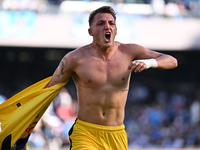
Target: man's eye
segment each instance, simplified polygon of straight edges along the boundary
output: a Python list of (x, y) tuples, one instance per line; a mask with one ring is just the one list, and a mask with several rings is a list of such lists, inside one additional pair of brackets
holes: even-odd
[(103, 22), (100, 22), (96, 25), (103, 25)]
[(115, 25), (115, 22), (110, 22), (110, 25)]

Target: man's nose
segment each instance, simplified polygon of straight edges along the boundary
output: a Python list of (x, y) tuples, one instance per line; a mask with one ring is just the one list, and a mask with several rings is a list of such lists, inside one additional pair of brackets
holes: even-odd
[(104, 27), (106, 28), (104, 29), (109, 29), (110, 26), (108, 22), (106, 22)]

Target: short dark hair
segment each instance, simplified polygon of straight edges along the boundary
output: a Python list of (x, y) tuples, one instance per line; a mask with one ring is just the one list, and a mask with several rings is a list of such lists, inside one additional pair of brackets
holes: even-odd
[(91, 12), (89, 18), (89, 25), (90, 27), (92, 23), (96, 14), (101, 13), (107, 13), (111, 14), (114, 18), (115, 22), (116, 20), (116, 14), (113, 8), (109, 6), (103, 6)]

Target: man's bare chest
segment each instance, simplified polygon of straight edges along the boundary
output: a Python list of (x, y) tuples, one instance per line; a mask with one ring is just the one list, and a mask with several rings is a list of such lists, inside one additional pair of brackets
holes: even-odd
[(76, 72), (77, 76), (78, 76), (79, 81), (87, 85), (94, 87), (98, 87), (108, 85), (106, 86), (121, 87), (126, 87), (128, 83), (130, 76), (130, 72), (128, 69), (129, 62), (121, 62), (117, 60), (103, 61), (99, 61), (89, 60), (80, 65)]

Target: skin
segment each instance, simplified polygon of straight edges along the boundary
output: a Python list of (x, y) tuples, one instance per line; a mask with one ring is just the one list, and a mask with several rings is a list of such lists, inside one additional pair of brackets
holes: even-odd
[[(123, 124), (124, 118), (124, 112), (129, 86), (130, 77), (132, 72), (141, 72), (146, 69), (146, 65), (144, 63), (136, 60), (143, 59), (148, 59), (153, 58), (157, 60), (159, 70), (160, 69), (171, 69), (177, 67), (177, 60), (172, 56), (149, 50), (141, 46), (134, 44), (124, 44), (114, 41), (115, 37), (117, 34), (117, 29), (116, 24), (112, 15), (108, 13), (98, 13), (95, 17), (88, 31), (89, 35), (93, 37), (92, 43), (84, 46), (66, 54), (53, 74), (52, 79), (47, 87), (60, 83), (68, 81), (71, 76), (76, 84), (78, 99), (78, 119), (91, 123), (108, 126), (119, 126)], [(108, 40), (105, 36), (106, 32), (109, 32), (111, 36)]]

